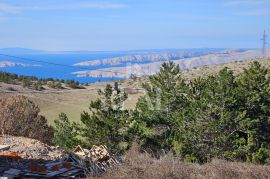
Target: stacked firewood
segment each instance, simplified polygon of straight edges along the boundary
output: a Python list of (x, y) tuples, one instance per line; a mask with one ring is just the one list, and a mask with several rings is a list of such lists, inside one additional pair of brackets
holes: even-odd
[(77, 166), (84, 170), (87, 176), (98, 176), (102, 174), (108, 170), (108, 169), (121, 164), (122, 163), (122, 159), (120, 156), (112, 155), (109, 151), (107, 147), (103, 145), (98, 146), (94, 145), (90, 150), (82, 148), (81, 146), (77, 146), (73, 153), (70, 154), (70, 159), (77, 164)]

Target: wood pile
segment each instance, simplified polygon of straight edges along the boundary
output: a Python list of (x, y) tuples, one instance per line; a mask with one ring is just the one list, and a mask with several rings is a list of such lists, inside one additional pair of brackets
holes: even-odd
[[(35, 140), (31, 139), (6, 136), (10, 139), (4, 140), (0, 136), (0, 178), (4, 177), (9, 178), (83, 178), (91, 176), (100, 176), (110, 168), (111, 168), (122, 163), (121, 157), (112, 155), (109, 151), (105, 145), (98, 146), (94, 146), (90, 149), (85, 149), (78, 145), (73, 152), (66, 152), (62, 150), (58, 149), (54, 147), (50, 147)], [(46, 149), (39, 148), (37, 152), (32, 155), (28, 155), (27, 152), (30, 148), (30, 152), (33, 152), (32, 148), (36, 145), (36, 147), (45, 147)], [(23, 140), (24, 144), (25, 143), (31, 142), (34, 146), (30, 146), (32, 145), (21, 147), (20, 149), (18, 143), (23, 142), (15, 140)], [(7, 143), (2, 141), (9, 141), (17, 142), (17, 144), (13, 144), (7, 145)], [(44, 154), (43, 152), (49, 150), (51, 151)], [(24, 147), (25, 152), (22, 152)]]

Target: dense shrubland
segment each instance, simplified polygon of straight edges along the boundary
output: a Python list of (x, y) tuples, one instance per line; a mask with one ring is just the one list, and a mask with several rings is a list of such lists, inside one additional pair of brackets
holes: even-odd
[(90, 112), (82, 112), (80, 123), (72, 122), (63, 114), (55, 122), (55, 142), (63, 147), (70, 148), (78, 143), (87, 146), (94, 144), (106, 144), (115, 151), (123, 151), (129, 148), (133, 139), (139, 139), (141, 148), (152, 153), (157, 156), (165, 152), (171, 152), (176, 156), (184, 161), (204, 163), (209, 161), (213, 158), (225, 159), (232, 161), (240, 161), (258, 163), (270, 163), (270, 84), (269, 71), (263, 67), (258, 62), (254, 61), (249, 68), (244, 70), (240, 75), (234, 76), (230, 69), (225, 68), (215, 75), (202, 78), (197, 78), (190, 81), (182, 78), (180, 70), (178, 66), (171, 62), (163, 64), (159, 73), (149, 77), (148, 83), (143, 86), (147, 94), (140, 98), (134, 110), (128, 111), (123, 108), (123, 103), (128, 97), (118, 89), (113, 89), (109, 84), (104, 90), (99, 92), (100, 98), (89, 105)]
[(63, 80), (51, 78), (39, 78), (32, 76), (27, 76), (14, 74), (0, 71), (0, 82), (8, 83), (9, 84), (22, 85), (24, 88), (28, 88), (41, 91), (45, 89), (44, 87), (45, 85), (49, 87), (49, 88), (58, 89), (63, 89), (63, 85), (61, 84), (65, 84), (66, 87), (74, 88), (75, 89), (80, 89), (84, 87), (77, 81), (71, 80)]

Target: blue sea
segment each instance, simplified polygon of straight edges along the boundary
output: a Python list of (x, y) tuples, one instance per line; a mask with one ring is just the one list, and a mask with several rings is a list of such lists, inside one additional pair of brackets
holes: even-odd
[[(214, 49), (210, 48), (194, 49), (175, 49), (153, 50), (124, 51), (120, 52), (85, 52), (81, 51), (67, 52), (61, 52), (53, 53), (40, 51), (36, 51), (28, 49), (16, 48), (9, 49), (0, 49), (0, 61), (8, 61), (26, 64), (35, 65), (37, 66), (30, 66), (24, 67), (20, 66), (12, 67), (0, 67), (0, 71), (4, 71), (21, 75), (34, 76), (41, 78), (46, 78), (65, 79), (63, 80), (72, 79), (78, 81), (82, 83), (92, 83), (98, 81), (110, 81), (119, 79), (121, 78), (104, 78), (82, 77), (77, 77), (71, 73), (78, 71), (101, 69), (106, 68), (111, 66), (78, 67), (72, 66), (74, 64), (85, 61), (98, 60), (108, 58), (120, 57), (123, 56), (141, 54), (153, 54), (162, 53), (179, 52), (183, 52), (198, 53), (199, 56), (202, 53), (209, 53), (221, 51), (226, 49)], [(42, 61), (44, 62), (61, 64), (66, 66), (61, 66), (31, 61), (32, 60)], [(25, 59), (26, 60), (12, 57), (1, 56), (1, 54), (7, 54)], [(124, 66), (127, 64), (122, 64), (118, 66)], [(147, 63), (146, 61), (141, 63)]]
[[(11, 73), (15, 73), (21, 75), (35, 76), (41, 78), (52, 78), (63, 79), (67, 80), (68, 79), (72, 79), (78, 81), (82, 83), (92, 83), (98, 81), (107, 81), (116, 80), (117, 78), (111, 79), (113, 78), (103, 78), (81, 77), (77, 77), (71, 73), (74, 72), (84, 70), (79, 67), (58, 66), (44, 63), (35, 62), (27, 60), (20, 59), (9, 57), (0, 56), (0, 61), (9, 61), (14, 62), (35, 65), (39, 66), (31, 66), (23, 67), (19, 66), (13, 67), (0, 67), (0, 71), (10, 72)], [(34, 54), (16, 55), (16, 57), (22, 57), (22, 58), (35, 60), (66, 65), (72, 65), (80, 62), (108, 58), (119, 57), (127, 54), (106, 53), (102, 53), (80, 54), (73, 54), (67, 53), (65, 54)], [(95, 69), (101, 69), (109, 66), (96, 66), (94, 67), (82, 67), (90, 70)]]

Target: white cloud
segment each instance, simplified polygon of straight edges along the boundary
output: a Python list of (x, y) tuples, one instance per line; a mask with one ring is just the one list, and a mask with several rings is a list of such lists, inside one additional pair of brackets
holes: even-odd
[(4, 3), (0, 3), (0, 13), (16, 13), (26, 11), (44, 11), (59, 10), (63, 10), (82, 9), (120, 9), (129, 7), (125, 4), (116, 3), (102, 2), (78, 2), (74, 3), (66, 4), (61, 4), (55, 5), (47, 4), (42, 6), (38, 6), (32, 5), (34, 6), (15, 5), (8, 4)]
[(118, 4), (103, 2), (96, 3), (86, 2), (81, 2), (79, 3), (70, 4), (60, 5), (53, 5), (55, 6), (50, 5), (42, 7), (40, 6), (30, 6), (22, 7), (23, 10), (60, 10), (77, 9), (118, 9), (125, 8), (128, 6), (125, 4)]
[(18, 12), (20, 8), (17, 6), (12, 5), (8, 4), (0, 3), (0, 13), (17, 13)]
[(7, 19), (5, 17), (1, 17), (0, 15), (0, 22), (3, 22)]
[(228, 7), (237, 6), (251, 6), (258, 5), (269, 4), (270, 2), (270, 0), (234, 0), (236, 1), (231, 1), (224, 3), (224, 6)]
[(270, 8), (267, 7), (270, 7), (270, 0), (237, 0), (233, 1), (231, 0), (224, 4), (222, 4), (226, 7), (234, 10), (235, 11), (234, 15), (245, 16), (269, 16), (270, 14)]
[(269, 16), (270, 14), (270, 9), (253, 9), (253, 10), (238, 12), (237, 15), (246, 16)]

